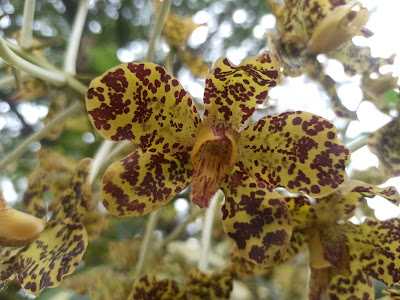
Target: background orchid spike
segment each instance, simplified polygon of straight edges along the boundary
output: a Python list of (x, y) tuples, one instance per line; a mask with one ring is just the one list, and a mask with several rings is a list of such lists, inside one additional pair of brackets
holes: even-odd
[(288, 251), (294, 254), (299, 252), (307, 242), (309, 248), (311, 275), (310, 282), (309, 299), (321, 299), (322, 295), (329, 294), (332, 299), (348, 299), (353, 296), (357, 299), (373, 299), (374, 289), (371, 281), (371, 277), (382, 281), (391, 286), (397, 282), (400, 266), (398, 260), (400, 241), (400, 234), (399, 219), (390, 219), (386, 221), (378, 221), (371, 218), (358, 225), (346, 221), (353, 216), (356, 210), (367, 197), (382, 196), (392, 203), (398, 205), (400, 201), (400, 195), (394, 187), (379, 188), (363, 182), (351, 180), (346, 182), (335, 192), (325, 197), (319, 199), (313, 204), (304, 196), (295, 198), (291, 197), (284, 198), (288, 205), (293, 222), (293, 232)]

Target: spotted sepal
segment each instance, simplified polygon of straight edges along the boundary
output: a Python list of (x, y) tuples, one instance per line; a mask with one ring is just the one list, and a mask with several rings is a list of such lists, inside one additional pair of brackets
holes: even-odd
[(349, 262), (350, 264), (351, 275), (347, 276), (339, 275), (334, 276), (331, 280), (328, 287), (328, 293), (331, 299), (345, 300), (349, 299), (360, 300), (371, 300), (375, 299), (374, 294), (375, 296), (374, 288), (371, 279), (368, 275), (363, 272), (359, 261), (353, 260)]
[(387, 124), (378, 130), (372, 133), (368, 136), (367, 143), (370, 149), (378, 158), (380, 163), (379, 167), (383, 170), (384, 174), (391, 177), (400, 176), (400, 120), (397, 118)]
[(337, 90), (336, 83), (333, 78), (325, 73), (324, 66), (316, 60), (308, 65), (307, 72), (308, 76), (313, 79), (319, 82), (327, 94), (330, 98), (331, 102), (331, 106), (334, 112), (338, 117), (343, 118), (349, 120), (358, 120), (357, 115), (355, 111), (352, 111), (345, 107), (337, 94)]
[(347, 41), (349, 42), (344, 43), (331, 52), (327, 53), (328, 56), (337, 60), (343, 64), (346, 74), (350, 76), (366, 73), (370, 74), (374, 72), (379, 73), (379, 68), (385, 65), (392, 65), (394, 62), (395, 54), (388, 58), (372, 57), (370, 47), (363, 47), (355, 46), (351, 41)]
[(271, 269), (259, 264), (257, 264), (243, 258), (240, 253), (236, 245), (234, 245), (231, 250), (229, 260), (229, 270), (235, 277), (248, 276), (263, 275), (269, 272)]
[(47, 212), (47, 207), (46, 203), (44, 199), (44, 193), (49, 187), (46, 181), (46, 172), (40, 169), (37, 169), (29, 175), (28, 180), (28, 187), (22, 198), (22, 202), (27, 208), (29, 213), (40, 219), (46, 220)]
[(194, 143), (197, 132), (197, 127), (200, 121), (195, 104), (176, 78), (172, 76), (162, 67), (152, 63), (127, 63), (114, 67), (92, 81), (86, 96), (86, 105), (89, 117), (95, 127), (103, 137), (112, 141), (128, 140), (136, 144), (144, 151), (170, 153), (190, 150)]
[(19, 255), (23, 247), (0, 247), (0, 291), (4, 289), (15, 277), (15, 272), (19, 267)]
[(256, 123), (245, 128), (239, 137), (238, 146), (240, 166), (253, 177), (271, 187), (281, 186), (291, 192), (302, 192), (314, 197), (321, 197), (334, 191), (343, 183), (346, 177), (345, 167), (350, 159), (350, 152), (337, 137), (337, 131), (333, 124), (327, 120), (311, 113), (299, 111), (294, 111), (272, 116), (267, 116), (261, 119)]
[(387, 300), (400, 300), (400, 291), (399, 289), (395, 289), (393, 288), (391, 289), (385, 289), (381, 292), (383, 292), (383, 294), (385, 294), (389, 295), (389, 299)]
[(282, 257), (282, 262), (287, 262), (293, 259), (301, 252), (306, 250), (307, 248), (307, 244), (309, 241), (308, 231), (306, 230), (294, 230), (292, 233), (290, 241), (287, 250)]
[(362, 268), (362, 272), (372, 277), (382, 281), (389, 286), (396, 284), (400, 281), (400, 262), (399, 258), (400, 252), (400, 219), (395, 218), (384, 221), (379, 221), (372, 219), (368, 219), (363, 223), (359, 225), (348, 224), (344, 232), (347, 236), (349, 249), (350, 249), (351, 260), (358, 260)]
[(190, 161), (189, 153), (176, 153), (172, 155), (159, 153), (145, 152), (144, 154), (139, 148), (131, 154), (111, 165), (104, 174), (101, 193), (103, 203), (109, 212), (120, 217), (130, 217), (141, 216), (157, 209), (168, 203), (177, 194), (189, 185), (193, 173)]
[(226, 128), (232, 129), (238, 131), (251, 116), (254, 112), (257, 104), (262, 104), (266, 98), (269, 90), (281, 81), (280, 67), (276, 59), (268, 52), (263, 52), (258, 56), (244, 59), (239, 66), (233, 65), (228, 59), (223, 57), (217, 60), (213, 69), (208, 75), (206, 79), (204, 98), (204, 116), (203, 123), (208, 126), (213, 127), (221, 124)]
[(231, 292), (233, 288), (233, 278), (231, 274), (225, 270), (217, 272), (210, 274), (206, 274), (198, 270), (191, 270), (186, 274), (185, 281), (185, 290), (187, 295), (187, 299), (190, 300), (214, 299), (217, 300), (230, 299)]
[(92, 193), (89, 181), (89, 174), (92, 162), (92, 159), (86, 158), (81, 160), (76, 169), (73, 176), (70, 184), (68, 188), (64, 191), (60, 202), (53, 213), (51, 219), (61, 221), (70, 218), (75, 222), (82, 222), (84, 218), (85, 213), (91, 208), (92, 204)]
[(285, 253), (289, 243), (292, 231), (291, 220), (289, 210), (284, 199), (277, 193), (268, 187), (262, 182), (258, 182), (237, 168), (226, 179), (221, 186), (226, 198), (222, 210), (223, 215), (222, 222), (224, 230), (236, 243), (240, 253), (244, 258), (254, 263), (261, 264), (266, 267), (275, 265), (281, 261), (281, 257)]
[(18, 280), (24, 290), (30, 294), (39, 296), (40, 292), (47, 288), (53, 288), (60, 285), (63, 277), (67, 275), (72, 274), (80, 263), (88, 243), (86, 231), (83, 225), (73, 222), (69, 219), (62, 222), (54, 220), (49, 221), (45, 229), (36, 240), (32, 242), (20, 256), (20, 262), (21, 268), (18, 272)]
[(133, 290), (128, 300), (146, 300), (150, 299), (167, 300), (186, 300), (185, 292), (184, 291), (175, 280), (165, 279), (159, 280), (153, 275), (146, 274), (136, 279), (133, 285)]
[(317, 221), (317, 217), (309, 199), (302, 195), (297, 196), (299, 197), (284, 197), (285, 200), (289, 209), (292, 221), (293, 230), (299, 230), (311, 228)]
[(360, 203), (367, 197), (381, 196), (385, 198), (390, 202), (398, 206), (400, 202), (400, 196), (396, 188), (392, 186), (384, 188), (380, 188), (370, 184), (355, 180), (348, 180), (335, 192), (317, 200), (317, 202), (314, 207), (320, 221), (323, 220), (330, 222), (335, 222), (339, 220), (345, 221), (349, 218)]

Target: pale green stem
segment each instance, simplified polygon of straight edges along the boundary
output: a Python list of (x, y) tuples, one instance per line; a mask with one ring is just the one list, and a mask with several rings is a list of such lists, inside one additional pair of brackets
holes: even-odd
[(76, 62), (80, 43), (82, 34), (86, 19), (88, 10), (88, 0), (81, 0), (75, 18), (73, 26), (71, 31), (71, 35), (68, 42), (68, 46), (65, 57), (64, 64), (64, 71), (69, 74), (76, 75)]
[[(0, 90), (6, 88), (13, 86), (16, 84), (16, 78), (13, 76), (6, 76), (8, 77), (1, 78), (0, 81)], [(21, 82), (24, 82), (32, 78), (30, 75), (24, 72), (23, 74), (22, 72)]]
[(107, 157), (108, 153), (115, 147), (115, 142), (107, 141), (109, 140), (104, 140), (99, 148), (96, 153), (93, 159), (93, 164), (89, 180), (90, 184), (93, 184), (94, 180), (95, 179), (103, 164), (105, 157)]
[(161, 249), (163, 248), (172, 241), (178, 238), (181, 233), (185, 230), (186, 226), (190, 223), (197, 217), (204, 212), (200, 209), (195, 209), (197, 210), (193, 210), (191, 214), (182, 222), (177, 225), (171, 233), (162, 240), (162, 242), (158, 248)]
[(132, 146), (136, 147), (136, 145), (131, 143), (132, 142), (126, 141), (120, 141), (109, 155), (109, 157), (112, 157), (118, 154), (129, 147), (133, 147)]
[(164, 0), (162, 3), (161, 7), (157, 16), (157, 22), (154, 27), (151, 36), (149, 43), (148, 50), (145, 59), (145, 61), (152, 61), (155, 49), (155, 44), (157, 37), (159, 37), (162, 31), (165, 21), (166, 18), (169, 12), (170, 6), (172, 2), (172, 0)]
[(361, 148), (366, 145), (367, 135), (364, 135), (360, 137), (347, 145), (347, 146), (350, 150), (351, 154), (352, 153), (360, 149)]
[(173, 74), (173, 67), (174, 53), (175, 55), (173, 48), (170, 48), (169, 52), (168, 53), (166, 58), (165, 65), (166, 70), (172, 74)]
[(67, 78), (63, 73), (54, 71), (50, 71), (37, 66), (23, 59), (14, 53), (6, 44), (3, 38), (0, 35), (0, 57), (4, 59), (11, 66), (26, 72), (31, 75), (38, 78), (50, 83), (56, 86), (62, 86), (67, 84)]
[(150, 214), (146, 229), (139, 253), (138, 261), (137, 262), (135, 271), (136, 277), (140, 276), (144, 270), (144, 267), (147, 260), (148, 255), (150, 251), (150, 245), (152, 244), (153, 232), (155, 230), (158, 220), (158, 216), (160, 209), (159, 209), (151, 213)]
[(82, 103), (77, 102), (72, 105), (66, 110), (57, 116), (48, 123), (42, 128), (38, 131), (34, 133), (30, 136), (21, 144), (4, 158), (0, 162), (0, 171), (4, 171), (5, 167), (10, 163), (15, 161), (17, 159), (28, 149), (30, 144), (34, 142), (38, 141), (45, 137), (56, 127), (61, 124), (62, 124), (74, 114), (84, 110)]
[(34, 19), (35, 8), (36, 0), (25, 0), (23, 16), (23, 20), (21, 32), (21, 39), (19, 44), (20, 44), (22, 48), (29, 49), (32, 47), (32, 27)]
[(220, 191), (218, 191), (212, 198), (210, 201), (209, 206), (206, 211), (203, 227), (201, 239), (201, 249), (200, 258), (198, 264), (198, 269), (203, 272), (207, 272), (208, 262), (208, 255), (211, 242), (211, 238), (214, 218), (216, 208), (218, 201), (220, 197)]

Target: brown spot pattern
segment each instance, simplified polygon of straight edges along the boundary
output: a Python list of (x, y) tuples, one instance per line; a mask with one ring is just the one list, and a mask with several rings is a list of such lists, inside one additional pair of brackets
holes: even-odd
[[(238, 144), (239, 158), (242, 167), (248, 174), (272, 187), (283, 187), (292, 192), (303, 192), (314, 197), (321, 197), (338, 188), (344, 181), (346, 177), (345, 167), (350, 159), (350, 151), (338, 140), (336, 129), (328, 120), (310, 113), (299, 111), (295, 112), (288, 112), (275, 116), (268, 116), (261, 119), (256, 123), (246, 127), (240, 135)], [(334, 136), (330, 134), (327, 132), (333, 132)]]
[(260, 184), (242, 171), (237, 168), (223, 183), (221, 187), (226, 197), (225, 203), (222, 208), (223, 218), (223, 226), (225, 231), (236, 243), (240, 253), (247, 260), (266, 266), (271, 266), (280, 262), (282, 256), (286, 251), (290, 238), (292, 229), (289, 211), (285, 201), (277, 193), (270, 189), (264, 184), (260, 182)]

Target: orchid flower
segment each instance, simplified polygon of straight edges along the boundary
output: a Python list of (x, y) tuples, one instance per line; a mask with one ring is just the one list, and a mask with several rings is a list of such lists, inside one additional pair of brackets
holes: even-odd
[(246, 59), (236, 67), (226, 58), (220, 58), (206, 78), (204, 97), (204, 113), (202, 122), (194, 102), (177, 80), (162, 67), (152, 63), (126, 63), (113, 68), (91, 82), (86, 98), (87, 109), (91, 122), (104, 138), (113, 141), (127, 140), (136, 144), (139, 148), (121, 160), (112, 164), (104, 174), (101, 193), (103, 203), (111, 214), (123, 217), (135, 217), (144, 215), (165, 205), (192, 182), (191, 200), (201, 208), (207, 207), (211, 198), (221, 186), (227, 199), (222, 209), (224, 229), (236, 242), (243, 257), (256, 263), (270, 265), (277, 263), (285, 250), (291, 234), (291, 221), (285, 201), (274, 191), (274, 187), (283, 187), (292, 192), (302, 192), (314, 197), (322, 197), (337, 189), (345, 179), (345, 166), (349, 160), (350, 152), (339, 140), (334, 125), (322, 117), (302, 111), (288, 112), (273, 116), (267, 116), (246, 127), (246, 122), (267, 96), (269, 90), (281, 81), (280, 68), (275, 58), (267, 51), (258, 56)]

